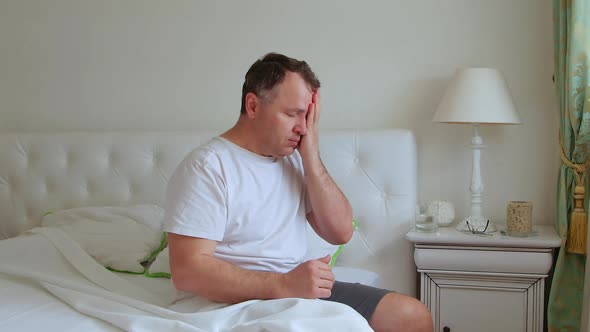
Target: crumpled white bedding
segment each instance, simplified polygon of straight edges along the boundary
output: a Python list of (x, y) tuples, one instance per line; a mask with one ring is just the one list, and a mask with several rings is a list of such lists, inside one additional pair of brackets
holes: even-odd
[[(135, 284), (106, 269), (94, 260), (63, 232), (58, 229), (35, 228), (28, 235), (0, 241), (0, 325), (0, 330), (15, 331), (37, 330), (54, 331), (82, 330), (87, 331), (244, 331), (371, 331), (365, 319), (346, 305), (319, 300), (290, 299), (272, 300), (253, 300), (234, 305), (215, 303), (199, 297), (182, 298), (171, 286), (167, 292), (164, 287), (155, 292), (143, 285)], [(24, 294), (24, 299), (20, 296), (3, 296), (9, 294)], [(23, 315), (22, 308), (29, 308)]]

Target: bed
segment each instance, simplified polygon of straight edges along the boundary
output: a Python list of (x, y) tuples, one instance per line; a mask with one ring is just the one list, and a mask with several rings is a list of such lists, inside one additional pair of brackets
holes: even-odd
[[(176, 292), (170, 280), (110, 271), (98, 264), (62, 231), (40, 227), (46, 213), (80, 207), (125, 206), (148, 203), (157, 205), (162, 203), (167, 180), (180, 160), (191, 150), (221, 132), (203, 130), (191, 132), (80, 132), (58, 133), (0, 133), (0, 264), (0, 331), (25, 331), (42, 329), (48, 331), (151, 331), (244, 331), (369, 330), (365, 322), (344, 306), (317, 300), (287, 299), (268, 301), (253, 301), (231, 306), (212, 303)], [(330, 173), (351, 203), (358, 226), (350, 242), (343, 247), (335, 266), (345, 272), (335, 274), (338, 280), (355, 281), (356, 275), (346, 274), (347, 268), (353, 271), (374, 271), (378, 277), (375, 284), (416, 297), (416, 275), (411, 246), (403, 236), (412, 227), (416, 203), (416, 147), (413, 133), (403, 129), (378, 130), (323, 130), (320, 139), (321, 157)]]

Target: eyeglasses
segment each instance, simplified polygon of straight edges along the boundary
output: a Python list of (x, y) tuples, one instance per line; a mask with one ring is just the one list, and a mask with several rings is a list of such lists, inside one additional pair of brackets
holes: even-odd
[(485, 227), (476, 227), (469, 224), (469, 221), (465, 221), (469, 232), (475, 235), (486, 236), (490, 236), (493, 234), (486, 232), (488, 228), (490, 221), (491, 220), (487, 220)]

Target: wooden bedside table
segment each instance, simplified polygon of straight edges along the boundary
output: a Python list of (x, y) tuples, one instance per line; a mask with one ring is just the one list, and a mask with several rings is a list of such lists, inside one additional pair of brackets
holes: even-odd
[(452, 227), (439, 227), (437, 233), (408, 232), (405, 237), (414, 244), (414, 260), (421, 278), (420, 289), (420, 298), (429, 308), (433, 316), (435, 331), (447, 332), (498, 331), (515, 332), (519, 331), (534, 332), (543, 332), (544, 316), (544, 291), (545, 281), (552, 266), (554, 249), (562, 244), (552, 225), (537, 225), (533, 228), (536, 234), (525, 238), (519, 238), (502, 235), (499, 231), (490, 236), (483, 236), (463, 233)]

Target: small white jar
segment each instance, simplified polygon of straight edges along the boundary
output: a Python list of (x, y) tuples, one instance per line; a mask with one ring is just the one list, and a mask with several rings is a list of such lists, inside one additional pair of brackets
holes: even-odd
[(455, 216), (455, 210), (453, 205), (451, 202), (443, 200), (435, 200), (429, 204), (427, 210), (427, 214), (433, 216), (437, 225), (442, 227), (448, 226), (454, 222)]

